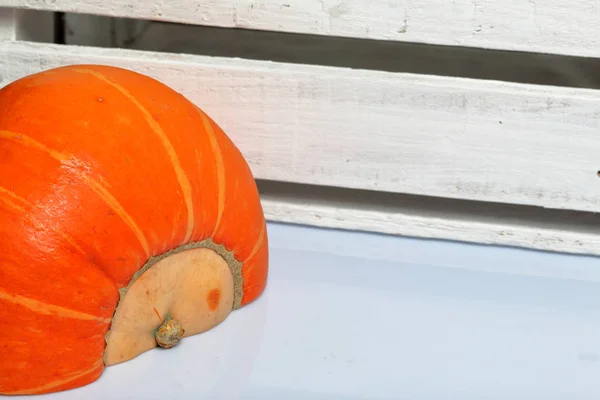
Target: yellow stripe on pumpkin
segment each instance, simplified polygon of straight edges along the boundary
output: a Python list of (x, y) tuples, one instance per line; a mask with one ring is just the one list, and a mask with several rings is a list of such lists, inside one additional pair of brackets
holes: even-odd
[(248, 257), (243, 261), (244, 263), (251, 259), (258, 251), (263, 244), (265, 239), (265, 232), (266, 234), (265, 224), (263, 224), (262, 223), (260, 232), (256, 243), (253, 249)]
[[(132, 217), (128, 214), (124, 208), (103, 184), (92, 178), (83, 171), (81, 171), (83, 179), (90, 187), (125, 223), (133, 231), (148, 257), (150, 256), (150, 251), (148, 242), (144, 234)], [(53, 158), (65, 165), (76, 166), (85, 165), (77, 160), (74, 156), (51, 149), (39, 142), (23, 134), (9, 131), (0, 131), (0, 138), (5, 138), (21, 144), (39, 150), (48, 154)]]
[(127, 225), (132, 229), (142, 246), (147, 256), (150, 257), (150, 250), (148, 242), (144, 234), (141, 229), (134, 220), (132, 216), (128, 214), (124, 208), (112, 194), (101, 184), (97, 181), (89, 177), (84, 175), (84, 179), (89, 186)]
[(111, 321), (111, 318), (103, 318), (90, 314), (74, 310), (68, 308), (47, 303), (16, 294), (9, 293), (1, 289), (0, 290), (0, 299), (10, 303), (22, 306), (32, 311), (45, 315), (57, 316), (62, 318), (66, 318), (91, 321), (97, 321), (108, 325)]
[(207, 116), (197, 107), (196, 108), (201, 118), (209, 139), (211, 149), (215, 157), (215, 162), (217, 170), (218, 200), (217, 218), (213, 232), (210, 237), (214, 237), (220, 224), (225, 205), (225, 196), (226, 192), (225, 181), (225, 167), (221, 150), (211, 123)]
[(9, 395), (21, 395), (34, 394), (47, 391), (57, 387), (68, 383), (83, 377), (103, 367), (103, 359), (99, 359), (101, 360), (96, 361), (91, 368), (81, 371), (77, 371), (68, 375), (62, 379), (56, 380), (48, 384), (28, 389), (5, 393)]
[(195, 224), (195, 220), (192, 195), (192, 188), (188, 178), (183, 168), (180, 163), (178, 156), (172, 144), (158, 122), (153, 118), (151, 114), (132, 94), (119, 84), (111, 80), (99, 72), (86, 69), (76, 69), (77, 72), (89, 74), (111, 86), (117, 90), (134, 104), (140, 110), (151, 129), (158, 137), (163, 145), (172, 164), (178, 181), (183, 193), (186, 206), (188, 219), (186, 235), (184, 241), (187, 242), (191, 238)]
[[(28, 205), (28, 202), (24, 199), (18, 196), (11, 191), (5, 188), (0, 187), (0, 201), (2, 202), (12, 209), (20, 213), (27, 213), (24, 205)], [(72, 237), (57, 229), (53, 227), (50, 227), (51, 230), (55, 232), (74, 248), (78, 252), (86, 258), (88, 258), (86, 253), (75, 241)], [(35, 218), (29, 214), (30, 221), (39, 229), (45, 229), (45, 226), (41, 223)], [(11, 199), (15, 200), (22, 204), (22, 205), (17, 204), (10, 200)], [(8, 196), (3, 198), (2, 195)]]
[(24, 134), (19, 133), (10, 131), (0, 130), (0, 138), (11, 140), (15, 142), (23, 144), (25, 146), (34, 148), (49, 154), (53, 158), (59, 161), (63, 161), (69, 158), (67, 154), (59, 152), (48, 147)]
[(27, 201), (14, 193), (13, 191), (2, 187), (0, 187), (0, 193), (3, 194), (8, 195), (6, 196), (13, 198), (11, 199), (16, 200), (19, 202), (24, 205), (27, 204)]

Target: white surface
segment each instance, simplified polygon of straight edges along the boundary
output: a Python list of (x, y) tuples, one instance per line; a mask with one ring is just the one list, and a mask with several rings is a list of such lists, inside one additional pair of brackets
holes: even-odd
[(39, 397), (47, 400), (86, 399), (350, 399), (457, 399), (590, 400), (600, 397), (600, 261), (596, 259), (409, 239), (276, 225), (270, 224), (271, 270), (267, 290), (258, 301), (233, 313), (224, 323), (204, 334), (185, 339), (178, 347), (167, 351), (152, 350), (127, 363), (108, 368), (98, 381), (81, 389)]
[(192, 0), (177, 0), (158, 2), (121, 0), (0, 0), (0, 6), (18, 7), (169, 21), (226, 27), (257, 29), (312, 34), (427, 43), (590, 56), (600, 56), (600, 5), (594, 0), (567, 2), (560, 0), (507, 0), (503, 1), (485, 0), (424, 1), (419, 0), (206, 0), (201, 2)]
[(0, 46), (0, 85), (34, 72), (70, 63), (106, 63), (129, 68), (156, 77), (185, 95), (209, 113), (233, 139), (248, 159), (257, 178), (284, 181), (474, 200), (530, 205), (571, 210), (600, 212), (600, 180), (596, 174), (600, 166), (597, 155), (600, 144), (600, 95), (598, 91), (393, 73), (186, 55), (162, 54), (125, 50), (43, 45), (14, 42)]

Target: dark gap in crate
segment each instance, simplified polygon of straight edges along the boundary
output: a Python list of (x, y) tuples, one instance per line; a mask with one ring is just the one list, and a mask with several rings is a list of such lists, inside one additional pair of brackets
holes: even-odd
[[(600, 88), (600, 59), (591, 58), (434, 45), (274, 32), (197, 26), (151, 21), (69, 14), (67, 21), (67, 44), (74, 44), (107, 47), (119, 47), (140, 50), (239, 58), (373, 70), (471, 78), (567, 87)], [(98, 34), (90, 35), (92, 25)], [(88, 31), (84, 34), (77, 34), (78, 29)]]
[(260, 180), (258, 180), (259, 190), (264, 199), (283, 200), (289, 203), (302, 204), (310, 204), (360, 210), (375, 211), (393, 214), (398, 213), (423, 217), (503, 224), (514, 226), (526, 226), (544, 229), (562, 230), (587, 234), (598, 234), (600, 230), (600, 216), (596, 213), (542, 208), (542, 207), (445, 198), (333, 187)]
[(66, 44), (66, 29), (65, 12), (55, 12), (53, 16), (54, 16), (53, 20), (54, 28), (54, 43), (59, 44)]

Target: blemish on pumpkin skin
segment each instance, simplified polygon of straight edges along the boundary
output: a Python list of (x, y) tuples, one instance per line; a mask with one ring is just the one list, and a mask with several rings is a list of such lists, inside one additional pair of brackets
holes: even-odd
[(218, 307), (220, 302), (221, 294), (221, 293), (220, 289), (216, 288), (211, 290), (208, 294), (206, 299), (208, 306), (208, 307), (211, 311), (215, 311)]

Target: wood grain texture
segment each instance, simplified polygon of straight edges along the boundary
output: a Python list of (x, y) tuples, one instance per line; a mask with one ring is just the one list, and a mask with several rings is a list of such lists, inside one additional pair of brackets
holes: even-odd
[(600, 66), (600, 59), (548, 54), (487, 50), (477, 48), (427, 45), (394, 41), (379, 41), (239, 29), (229, 29), (154, 21), (66, 13), (67, 35), (66, 44), (105, 47), (115, 47), (127, 49), (250, 59), (395, 72), (494, 80), (547, 85), (592, 88), (600, 89), (600, 77), (596, 72)]
[(405, 207), (401, 205), (380, 207), (376, 204), (368, 204), (365, 200), (351, 204), (335, 201), (324, 201), (320, 198), (310, 199), (308, 195), (295, 197), (265, 191), (261, 197), (266, 217), (269, 221), (337, 229), (371, 232), (420, 238), (448, 240), (481, 244), (507, 246), (545, 251), (600, 256), (600, 235), (597, 230), (585, 226), (597, 224), (597, 218), (590, 216), (588, 221), (581, 223), (582, 217), (571, 223), (554, 224), (540, 222), (538, 218), (524, 218), (519, 220), (496, 214), (492, 208), (484, 215), (470, 215), (443, 208), (433, 211), (426, 209)]
[(310, 203), (303, 204), (271, 199), (267, 197), (263, 201), (267, 219), (271, 221), (339, 229), (364, 231), (413, 237), (460, 241), (474, 243), (520, 247), (547, 251), (579, 254), (600, 255), (600, 235), (539, 228), (535, 226), (520, 226), (501, 222), (495, 223), (473, 220), (454, 220), (447, 218), (434, 218), (424, 215), (393, 214), (383, 211), (344, 208)]
[(155, 77), (181, 92), (206, 111), (228, 132), (247, 158), (256, 177), (261, 179), (453, 198), (596, 212), (600, 210), (600, 184), (597, 151), (600, 146), (600, 93), (596, 91), (424, 76), (181, 55), (170, 55), (109, 49), (74, 48), (22, 43), (3, 45), (0, 51), (0, 85), (41, 69), (83, 61), (124, 66)]
[(450, 2), (407, 0), (211, 0), (204, 1), (180, 0), (166, 2), (132, 2), (128, 0), (0, 0), (0, 6), (62, 11), (216, 26), (374, 39), (538, 52), (590, 56), (600, 56), (600, 4), (593, 0), (584, 0), (568, 3), (558, 0), (509, 0), (501, 2), (490, 0), (458, 0)]

